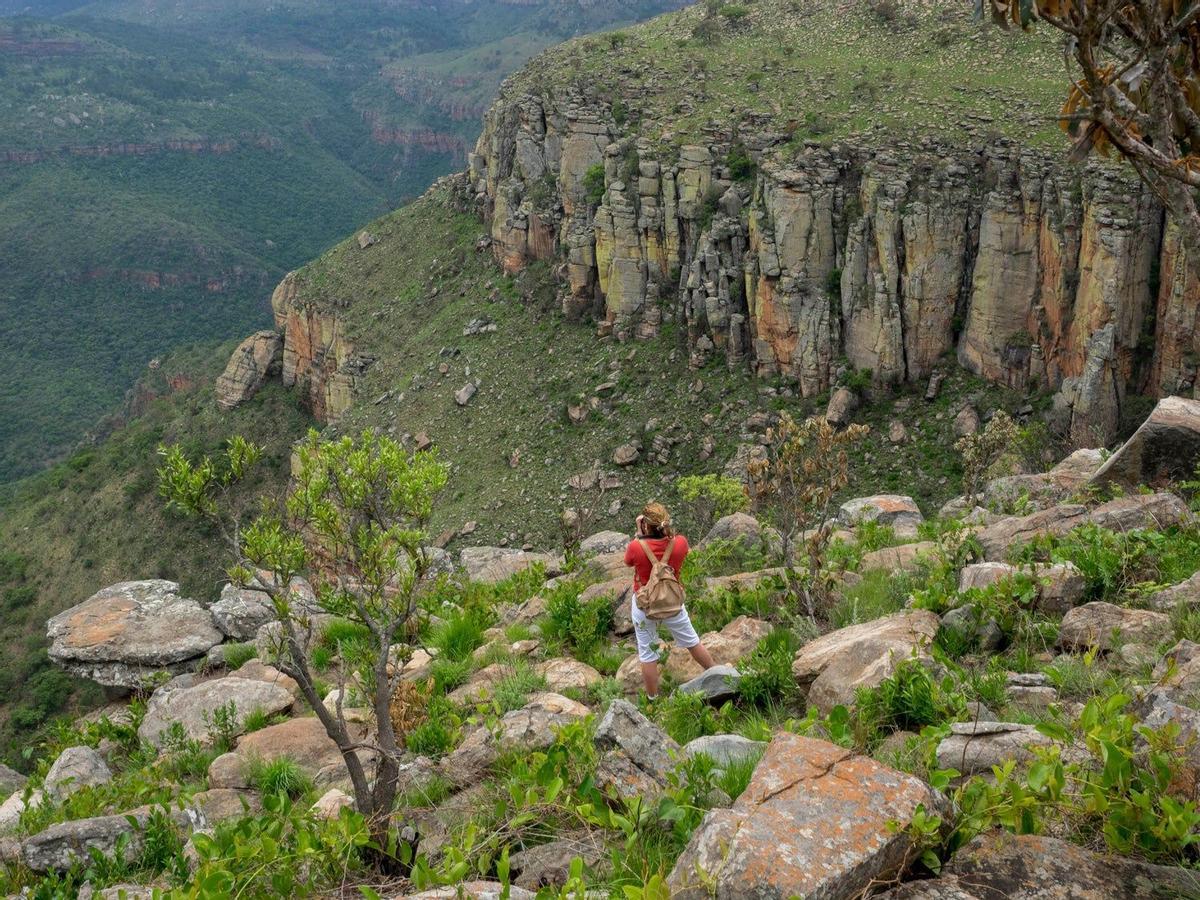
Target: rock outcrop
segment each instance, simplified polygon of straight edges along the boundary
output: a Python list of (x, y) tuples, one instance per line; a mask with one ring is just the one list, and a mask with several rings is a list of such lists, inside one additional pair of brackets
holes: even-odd
[(263, 330), (243, 340), (231, 357), (224, 371), (216, 380), (215, 389), (217, 404), (224, 409), (231, 409), (251, 398), (269, 378), (280, 373), (284, 341), (282, 335), (276, 332)]
[(162, 579), (119, 583), (103, 589), (85, 601), (50, 619), (47, 624), (50, 658), (71, 673), (112, 687), (133, 688), (141, 686), (147, 677), (161, 671), (181, 672), (223, 640), (210, 612), (192, 600), (180, 597), (178, 584)]
[(1192, 478), (1200, 458), (1200, 401), (1171, 396), (1162, 399), (1134, 434), (1100, 468), (1091, 479), (1092, 484), (1118, 483), (1131, 488), (1141, 485), (1159, 486), (1170, 482)]

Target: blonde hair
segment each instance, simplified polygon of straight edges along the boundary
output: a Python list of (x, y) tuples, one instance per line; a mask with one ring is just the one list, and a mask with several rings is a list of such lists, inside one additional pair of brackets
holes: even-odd
[(668, 511), (664, 505), (655, 501), (651, 501), (645, 505), (642, 513), (648, 537), (667, 538), (674, 536)]

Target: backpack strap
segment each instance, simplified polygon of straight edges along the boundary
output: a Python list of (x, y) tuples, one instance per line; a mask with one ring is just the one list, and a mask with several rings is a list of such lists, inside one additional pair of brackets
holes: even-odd
[(677, 536), (673, 536), (668, 542), (665, 548), (662, 556), (659, 562), (666, 567), (669, 563), (670, 557), (674, 550), (677, 540)]
[(661, 562), (651, 549), (644, 539), (638, 538), (637, 542), (641, 548), (647, 560), (651, 565), (652, 569)]

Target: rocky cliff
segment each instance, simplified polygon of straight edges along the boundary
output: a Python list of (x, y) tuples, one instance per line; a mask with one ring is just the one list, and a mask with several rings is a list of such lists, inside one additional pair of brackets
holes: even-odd
[[(546, 54), (503, 86), (463, 177), (487, 226), (498, 263), (511, 273), (539, 260), (556, 267), (566, 313), (591, 315), (620, 340), (654, 336), (666, 321), (683, 326), (696, 364), (715, 352), (757, 374), (792, 381), (803, 397), (822, 395), (846, 369), (869, 370), (878, 386), (923, 379), (954, 361), (985, 379), (1019, 389), (1054, 392), (1057, 422), (1076, 444), (1092, 446), (1116, 437), (1128, 394), (1192, 393), (1200, 360), (1194, 324), (1200, 297), (1196, 262), (1189, 262), (1160, 205), (1129, 171), (1095, 161), (1080, 169), (1063, 161), (1061, 147), (1019, 138), (1022, 121), (1013, 118), (1008, 133), (975, 127), (973, 113), (948, 132), (931, 126), (883, 136), (877, 128), (807, 141), (786, 98), (787, 77), (814, 76), (802, 66), (737, 59), (742, 43), (766, 36), (785, 44), (802, 24), (783, 3), (765, 3), (713, 52), (753, 85), (744, 106), (715, 103), (722, 82), (691, 60), (692, 81), (673, 81), (658, 35), (680, 44), (704, 13), (692, 9), (639, 28), (632, 39), (576, 42)], [(314, 324), (282, 301), (275, 303), (295, 372), (313, 371), (317, 393), (343, 393), (346, 383), (320, 379), (336, 354), (312, 358)], [(765, 112), (758, 97), (771, 88), (756, 66), (779, 84)], [(584, 77), (599, 59), (612, 74), (608, 81)], [(895, 110), (880, 102), (881, 117)]]

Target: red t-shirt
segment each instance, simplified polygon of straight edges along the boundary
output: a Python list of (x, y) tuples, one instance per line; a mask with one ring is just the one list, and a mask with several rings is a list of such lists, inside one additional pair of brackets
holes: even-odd
[[(686, 537), (677, 534), (674, 538), (649, 538), (643, 539), (657, 558), (661, 559), (669, 541), (675, 541), (668, 562), (678, 575), (690, 550)], [(625, 565), (635, 568), (634, 590), (637, 590), (647, 582), (651, 574), (652, 566), (639, 542), (635, 540), (628, 545), (624, 559)]]

